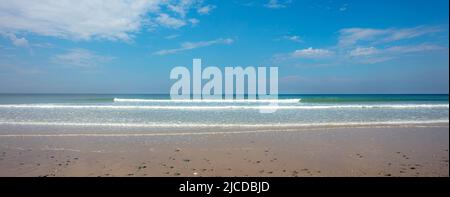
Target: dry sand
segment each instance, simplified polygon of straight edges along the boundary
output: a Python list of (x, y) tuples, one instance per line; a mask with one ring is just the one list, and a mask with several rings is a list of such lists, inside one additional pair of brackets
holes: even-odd
[(256, 133), (153, 136), (64, 136), (60, 137), (50, 136), (0, 136), (0, 176), (170, 176), (298, 176), (449, 176), (448, 158), (449, 138), (448, 124), (438, 125), (367, 128), (341, 128), (299, 129)]

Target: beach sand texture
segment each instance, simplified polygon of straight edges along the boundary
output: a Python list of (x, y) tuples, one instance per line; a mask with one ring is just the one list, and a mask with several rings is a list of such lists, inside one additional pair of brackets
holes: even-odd
[(77, 176), (103, 177), (120, 176), (149, 176), (153, 177), (202, 176), (210, 177), (221, 176), (242, 176), (246, 177), (265, 176), (288, 177), (323, 176), (449, 176), (448, 158), (449, 138), (448, 124), (431, 125), (397, 126), (361, 128), (345, 128), (335, 127), (310, 129), (306, 128), (260, 132), (225, 134), (221, 133), (211, 134), (162, 135), (158, 136), (109, 135), (95, 136), (83, 135), (77, 136), (0, 136), (0, 176), (48, 176), (52, 177)]

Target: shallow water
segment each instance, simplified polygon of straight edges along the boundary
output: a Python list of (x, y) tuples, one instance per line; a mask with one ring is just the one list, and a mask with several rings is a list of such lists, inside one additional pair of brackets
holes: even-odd
[[(241, 127), (248, 128), (271, 127), (281, 127), (365, 125), (448, 123), (449, 119), (449, 110), (448, 95), (280, 95), (278, 100), (261, 100), (251, 99), (241, 100), (170, 100), (169, 95), (108, 95), (86, 94), (0, 94), (0, 130), (18, 131), (39, 130), (38, 127), (50, 128), (62, 130), (73, 128), (80, 132), (87, 129), (107, 130), (113, 128), (123, 130), (133, 130), (145, 128), (177, 128), (194, 129), (216, 127)], [(273, 113), (259, 113), (265, 109), (277, 110)]]

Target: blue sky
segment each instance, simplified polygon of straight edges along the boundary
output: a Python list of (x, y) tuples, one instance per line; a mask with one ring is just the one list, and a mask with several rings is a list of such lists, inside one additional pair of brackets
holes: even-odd
[(204, 66), (279, 66), (279, 88), (281, 93), (448, 93), (449, 87), (449, 31), (448, 0), (379, 0), (375, 1), (323, 0), (231, 0), (227, 1), (211, 0), (160, 0), (140, 1), (112, 0), (60, 1), (0, 0), (0, 93), (168, 93), (173, 82), (169, 78), (170, 70), (176, 66), (191, 66), (193, 58), (202, 58)]

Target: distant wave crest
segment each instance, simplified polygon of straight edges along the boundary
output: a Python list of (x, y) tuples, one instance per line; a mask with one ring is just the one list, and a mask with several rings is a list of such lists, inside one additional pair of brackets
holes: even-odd
[(21, 104), (19, 105), (0, 105), (0, 108), (13, 108), (36, 109), (98, 109), (121, 110), (136, 110), (140, 109), (145, 110), (255, 110), (266, 109), (289, 110), (314, 110), (337, 109), (412, 109), (425, 108), (448, 109), (450, 104), (387, 104), (365, 105), (301, 105), (252, 105), (212, 105), (207, 106), (177, 105), (106, 105), (69, 105), (47, 104)]
[(273, 103), (271, 102), (280, 103), (296, 103), (300, 102), (301, 99), (228, 99), (230, 100), (224, 99), (184, 99), (186, 100), (180, 99), (130, 99), (118, 98), (114, 98), (114, 102), (137, 102), (141, 103), (145, 102), (150, 103)]

